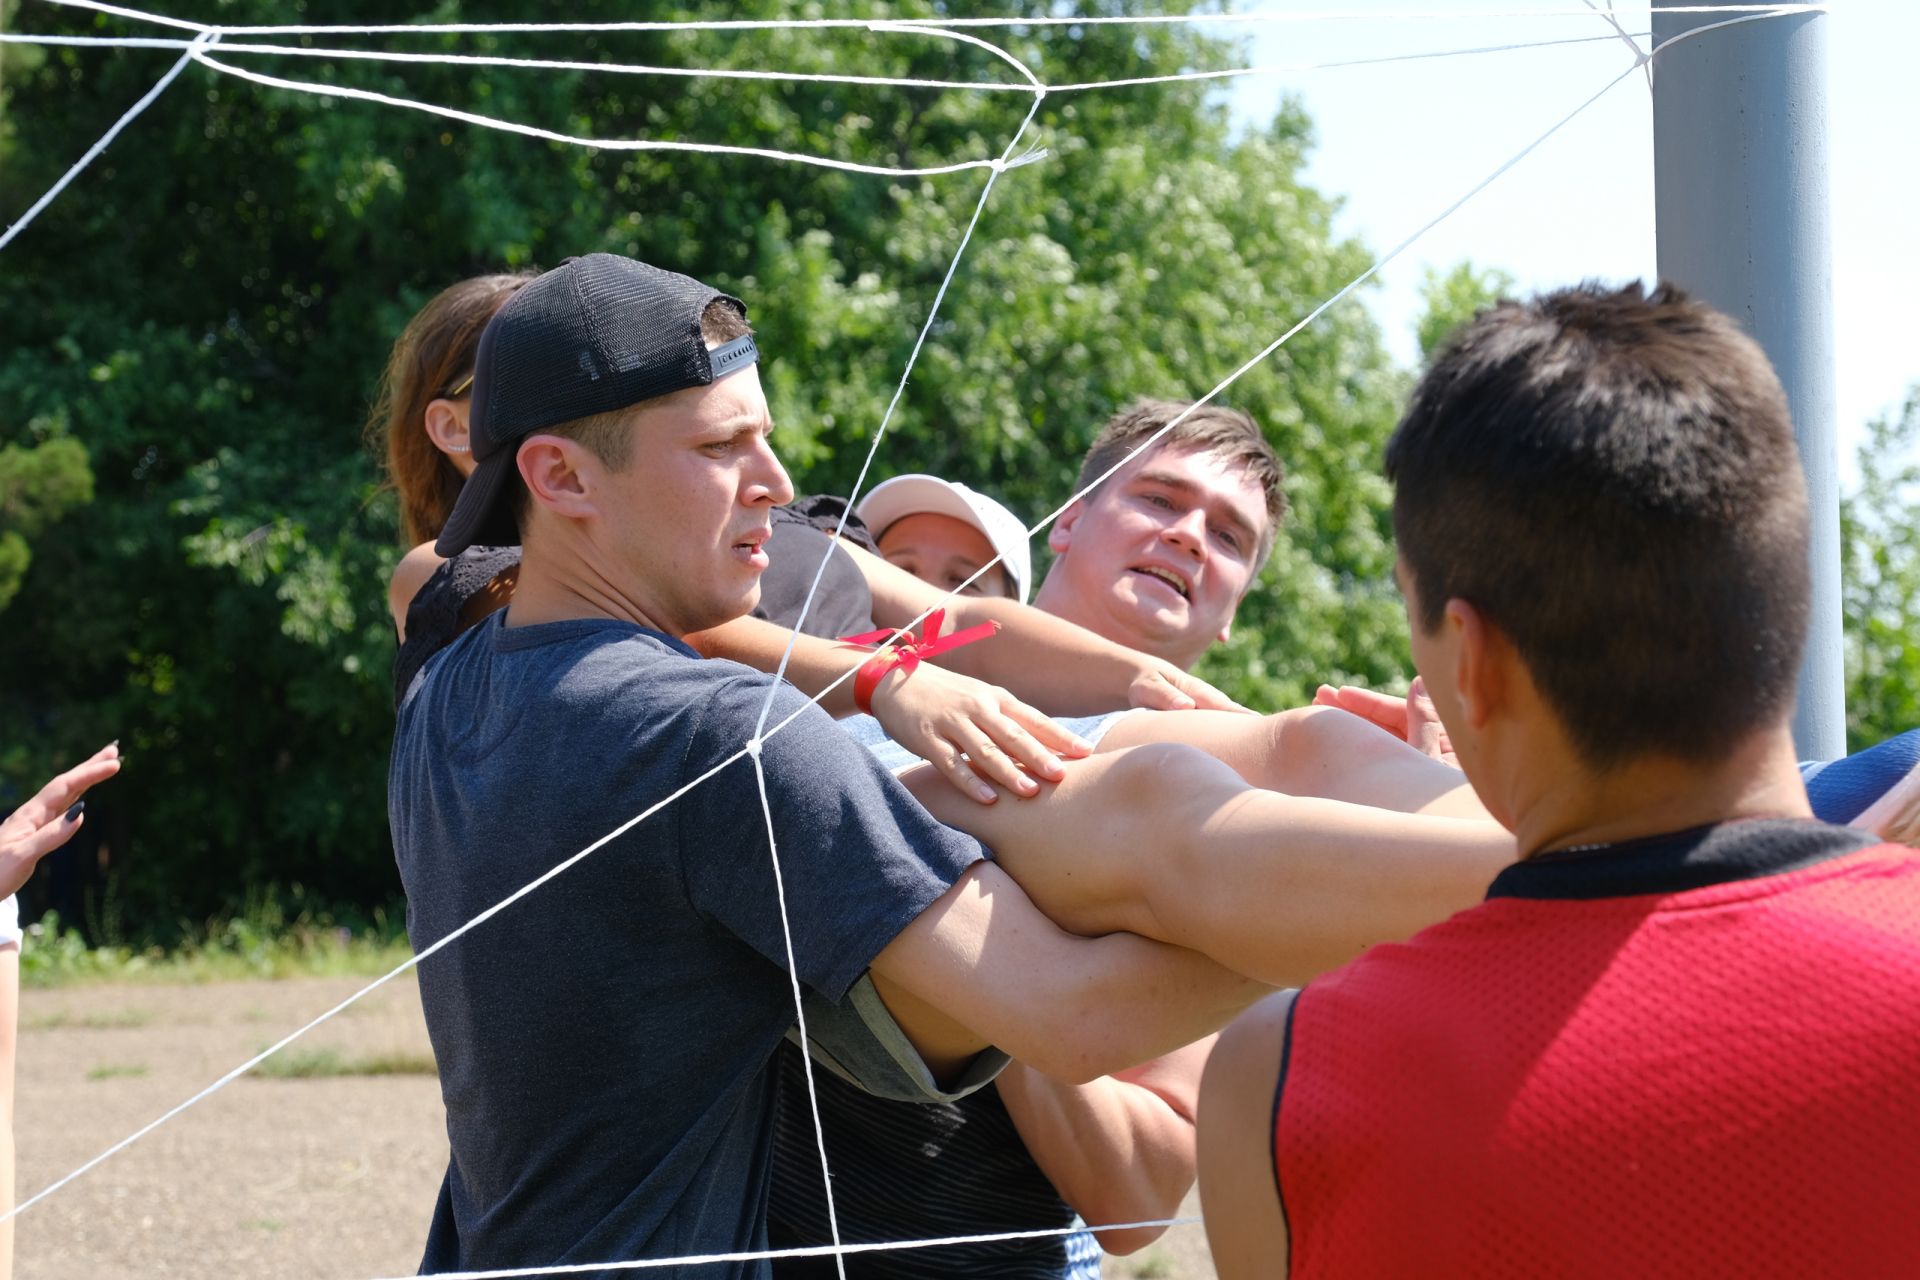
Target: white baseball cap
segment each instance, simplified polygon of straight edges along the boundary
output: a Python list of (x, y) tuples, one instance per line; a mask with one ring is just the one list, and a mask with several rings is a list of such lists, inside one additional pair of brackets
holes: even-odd
[(935, 514), (948, 516), (972, 525), (984, 535), (1014, 583), (1018, 600), (1026, 604), (1030, 592), (1032, 565), (1026, 527), (1006, 506), (966, 486), (926, 473), (898, 475), (879, 484), (860, 500), (855, 512), (878, 538), (889, 526), (910, 515)]

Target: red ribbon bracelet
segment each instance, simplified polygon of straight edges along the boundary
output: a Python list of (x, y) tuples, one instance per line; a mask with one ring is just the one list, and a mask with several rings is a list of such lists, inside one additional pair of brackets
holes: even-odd
[(939, 633), (944, 623), (944, 608), (928, 614), (924, 642), (910, 630), (897, 633), (890, 629), (881, 629), (838, 638), (843, 643), (881, 646), (874, 656), (860, 667), (854, 680), (854, 702), (861, 712), (872, 715), (871, 697), (881, 679), (896, 667), (909, 675), (921, 661), (986, 638), (1000, 631), (1000, 622), (988, 621), (942, 637)]

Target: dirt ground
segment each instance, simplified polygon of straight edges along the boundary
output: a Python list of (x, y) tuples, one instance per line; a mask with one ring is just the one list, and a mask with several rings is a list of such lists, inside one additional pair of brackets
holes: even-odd
[[(437, 1082), (428, 1074), (240, 1080), (28, 1211), (18, 1221), (16, 1273), (23, 1280), (121, 1280), (156, 1276), (290, 1277), (359, 1280), (412, 1274), (447, 1156)], [(190, 986), (100, 985), (22, 992), (16, 1126), (19, 1193), (23, 1199), (140, 1127), (362, 985), (359, 979), (299, 979)], [(376, 993), (286, 1051), (331, 1050), (339, 1064), (422, 1059), (428, 1047), (414, 984), (403, 979)], [(1182, 1226), (1131, 1259), (1109, 1259), (1104, 1272), (1117, 1280), (1213, 1280), (1199, 1226)]]

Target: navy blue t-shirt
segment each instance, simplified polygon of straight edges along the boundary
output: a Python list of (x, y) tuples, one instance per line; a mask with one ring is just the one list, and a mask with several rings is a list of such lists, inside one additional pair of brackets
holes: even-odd
[[(418, 980), (445, 1101), (452, 1155), (423, 1260), (423, 1271), (556, 1265), (763, 1249), (777, 1077), (769, 1063), (794, 1015), (765, 823), (749, 758), (742, 758), (421, 964)], [(498, 613), (437, 655), (399, 712), (388, 799), (412, 942), (420, 950), (738, 751), (748, 741), (772, 679), (627, 622), (584, 620), (511, 628)], [(768, 724), (801, 717), (766, 742), (763, 757), (799, 977), (812, 990), (837, 1001), (887, 943), (984, 853), (974, 840), (941, 826), (826, 715), (781, 683)], [(697, 1278), (765, 1276), (764, 1262), (686, 1269)]]

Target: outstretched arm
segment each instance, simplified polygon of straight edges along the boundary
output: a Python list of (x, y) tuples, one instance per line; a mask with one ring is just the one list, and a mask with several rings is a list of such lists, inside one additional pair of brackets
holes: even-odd
[(118, 742), (109, 744), (78, 765), (55, 777), (0, 824), (0, 899), (17, 891), (31, 876), (41, 857), (65, 844), (85, 820), (80, 800), (91, 787), (115, 775), (120, 767)]
[(1064, 1200), (1091, 1225), (1105, 1252), (1122, 1256), (1144, 1247), (1164, 1233), (1164, 1226), (1102, 1232), (1100, 1224), (1165, 1220), (1176, 1215), (1195, 1178), (1195, 1120), (1201, 1074), (1214, 1039), (1210, 1037), (1147, 1063), (1081, 1086), (1062, 1084), (1016, 1061), (996, 1081), (1003, 1103), (1028, 1150)]
[(935, 816), (980, 838), (1041, 909), (1064, 927), (1087, 935), (1123, 930), (1202, 951), (1229, 968), (1276, 986), (1294, 986), (1348, 961), (1375, 942), (1402, 939), (1482, 899), (1492, 877), (1515, 857), (1511, 836), (1494, 822), (1400, 814), (1358, 805), (1255, 790), (1221, 762), (1183, 746), (1153, 745), (1073, 763), (1063, 781), (1034, 798), (986, 807), (957, 802), (918, 770), (903, 779)]
[(1074, 936), (1050, 921), (1002, 869), (985, 861), (973, 867), (874, 958), (869, 973), (896, 1021), (937, 1076), (989, 1044), (1061, 1081), (1080, 1083), (1146, 1061), (1216, 1031), (1267, 989), (1190, 950), (1120, 932), (1100, 937)]
[(873, 597), (875, 623), (888, 627), (903, 627), (930, 610), (944, 607), (952, 630), (993, 620), (1003, 631), (993, 642), (968, 646), (942, 656), (940, 661), (954, 670), (1000, 685), (1053, 715), (1093, 715), (1129, 706), (1178, 711), (1198, 707), (1224, 711), (1244, 711), (1218, 690), (1165, 661), (1109, 641), (1077, 625), (1008, 598), (952, 596), (861, 548), (848, 544), (844, 547), (860, 568)]
[[(1089, 748), (1069, 731), (1002, 689), (926, 662), (910, 674), (897, 668), (879, 681), (872, 700), (874, 714), (896, 743), (933, 764), (952, 786), (981, 804), (993, 804), (997, 794), (987, 780), (1023, 796), (1037, 793), (1036, 777), (1051, 781), (1061, 776), (1061, 756), (1086, 756)], [(785, 678), (838, 719), (854, 714), (853, 681), (845, 677), (872, 656), (865, 648), (794, 632), (762, 619), (742, 617), (685, 638), (702, 656), (727, 658), (769, 673), (777, 671), (790, 643), (793, 647)]]
[(1430, 815), (1487, 819), (1486, 811), (1460, 771), (1351, 711), (1320, 704), (1258, 717), (1202, 711), (1170, 715), (1141, 712), (1116, 721), (1101, 740), (1097, 750), (1108, 751), (1150, 743), (1178, 743), (1195, 747), (1231, 766), (1249, 785), (1268, 790)]

